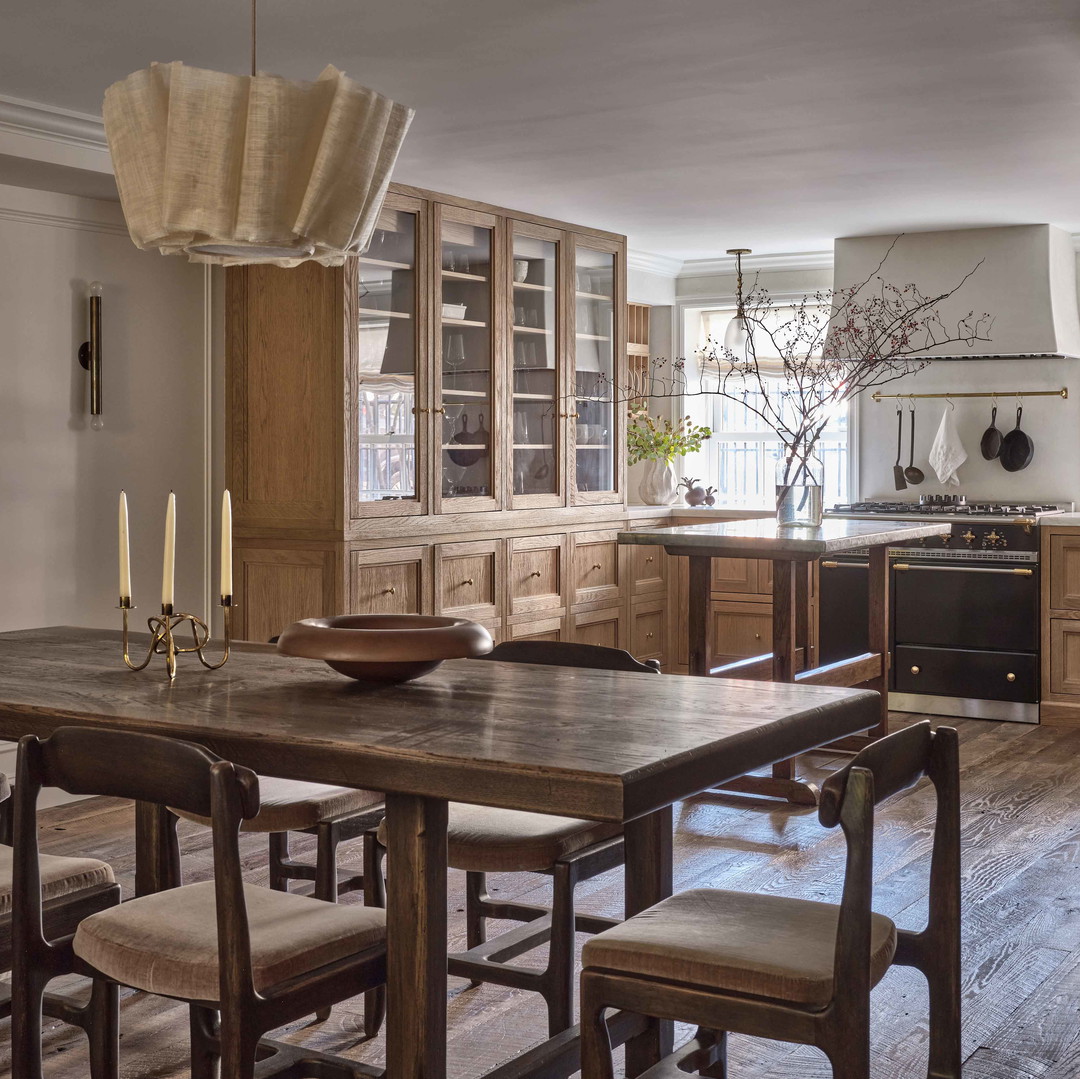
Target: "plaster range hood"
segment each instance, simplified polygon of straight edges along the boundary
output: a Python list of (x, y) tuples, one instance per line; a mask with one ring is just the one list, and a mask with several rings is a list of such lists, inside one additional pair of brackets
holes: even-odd
[[(1057, 227), (1041, 224), (925, 232), (839, 238), (834, 243), (834, 289), (847, 288), (874, 275), (897, 287), (914, 282), (925, 296), (935, 296), (954, 288), (981, 260), (981, 264), (955, 295), (938, 305), (942, 321), (947, 328), (972, 311), (976, 318), (985, 311), (994, 318), (985, 341), (976, 341), (970, 346), (957, 342), (913, 354), (919, 357), (938, 360), (973, 359), (1080, 358), (1080, 318), (1077, 311), (1076, 258), (1071, 236)], [(895, 239), (896, 243), (879, 273), (877, 267)]]

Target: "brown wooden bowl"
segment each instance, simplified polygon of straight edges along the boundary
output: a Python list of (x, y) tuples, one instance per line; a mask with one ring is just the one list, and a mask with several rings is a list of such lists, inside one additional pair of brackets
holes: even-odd
[(325, 661), (335, 671), (361, 681), (400, 682), (417, 678), (435, 669), (446, 659), (474, 657), (491, 652), (493, 639), (483, 626), (462, 618), (399, 614), (369, 614), (306, 619), (291, 624), (280, 635), (276, 646), (282, 654)]

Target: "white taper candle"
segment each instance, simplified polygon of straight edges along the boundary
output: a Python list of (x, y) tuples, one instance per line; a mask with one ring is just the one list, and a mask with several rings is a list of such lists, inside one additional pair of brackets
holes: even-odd
[(232, 516), (231, 493), (227, 488), (223, 493), (221, 515), (220, 560), (220, 591), (222, 598), (231, 597), (233, 592), (232, 533)]
[(168, 499), (165, 529), (162, 587), (162, 607), (173, 605), (174, 600), (176, 524), (175, 520), (176, 500), (174, 492), (170, 492)]
[(119, 594), (121, 601), (130, 600), (131, 594), (129, 528), (128, 507), (126, 492), (122, 490), (119, 497)]

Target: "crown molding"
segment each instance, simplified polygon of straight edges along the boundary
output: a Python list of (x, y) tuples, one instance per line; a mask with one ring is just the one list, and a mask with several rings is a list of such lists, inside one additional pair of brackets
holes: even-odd
[(125, 224), (69, 216), (61, 214), (35, 211), (0, 206), (0, 220), (47, 226), (114, 235), (129, 235)]
[(0, 130), (16, 134), (107, 153), (108, 149), (102, 121), (99, 117), (41, 103), (0, 95)]
[[(742, 263), (744, 271), (756, 272), (831, 269), (833, 265), (833, 251), (823, 251), (749, 255), (743, 256)], [(735, 257), (726, 255), (714, 258), (685, 260), (678, 276), (682, 278), (694, 278), (735, 274)]]
[(627, 264), (629, 269), (650, 273), (673, 278), (679, 275), (684, 264), (683, 260), (674, 257), (630, 249), (627, 253)]

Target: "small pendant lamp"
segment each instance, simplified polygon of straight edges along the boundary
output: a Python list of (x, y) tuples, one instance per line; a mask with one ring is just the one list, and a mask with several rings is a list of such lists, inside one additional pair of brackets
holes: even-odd
[(252, 0), (252, 74), (241, 76), (190, 67), (180, 62), (155, 63), (111, 85), (104, 95), (103, 118), (123, 210), (132, 241), (141, 249), (157, 249), (163, 254), (185, 254), (191, 262), (231, 265), (258, 263), (289, 267), (311, 260), (331, 267), (366, 250), (380, 213), (396, 158), (414, 113), (328, 66), (314, 82), (298, 82), (256, 72), (256, 0)]
[(736, 257), (737, 287), (736, 293), (737, 301), (737, 309), (736, 314), (729, 322), (725, 332), (724, 347), (738, 357), (744, 355), (749, 341), (749, 328), (745, 317), (741, 260), (742, 255), (751, 253), (751, 249), (728, 249), (726, 253)]

